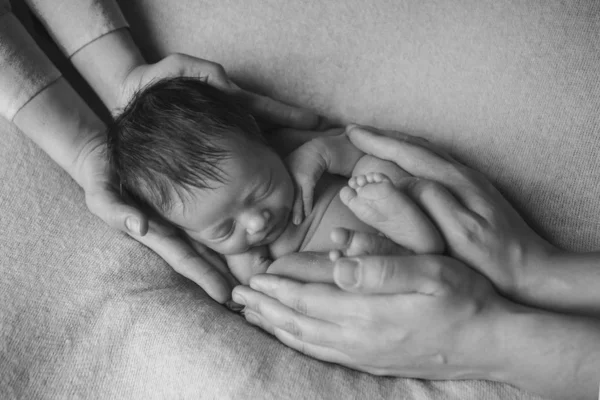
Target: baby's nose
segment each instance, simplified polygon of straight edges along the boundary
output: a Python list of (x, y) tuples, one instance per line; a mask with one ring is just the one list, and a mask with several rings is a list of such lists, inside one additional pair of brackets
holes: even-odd
[(264, 210), (255, 214), (249, 219), (247, 227), (247, 233), (252, 235), (260, 232), (266, 228), (271, 218), (271, 214), (268, 210)]

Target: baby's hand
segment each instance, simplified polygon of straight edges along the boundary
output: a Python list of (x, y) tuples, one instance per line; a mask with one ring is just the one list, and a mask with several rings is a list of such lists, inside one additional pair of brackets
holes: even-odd
[(328, 168), (327, 159), (324, 153), (326, 150), (322, 145), (322, 141), (316, 139), (307, 142), (290, 154), (285, 160), (289, 171), (295, 183), (296, 191), (293, 208), (293, 224), (298, 225), (303, 221), (303, 217), (308, 216), (312, 210), (314, 191), (316, 184), (323, 174)]

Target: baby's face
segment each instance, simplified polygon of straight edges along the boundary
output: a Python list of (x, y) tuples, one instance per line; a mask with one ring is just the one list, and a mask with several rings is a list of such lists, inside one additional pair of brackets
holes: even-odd
[(192, 188), (191, 195), (184, 198), (181, 203), (174, 208), (168, 216), (170, 220), (180, 226), (192, 239), (204, 244), (222, 254), (236, 254), (244, 252), (250, 248), (271, 243), (285, 230), (290, 217), (294, 194), (293, 183), (282, 160), (274, 151), (263, 145), (250, 141), (231, 143), (233, 154), (231, 158), (223, 161), (222, 168), (226, 175), (226, 184), (214, 182), (211, 186), (215, 189), (200, 189)]

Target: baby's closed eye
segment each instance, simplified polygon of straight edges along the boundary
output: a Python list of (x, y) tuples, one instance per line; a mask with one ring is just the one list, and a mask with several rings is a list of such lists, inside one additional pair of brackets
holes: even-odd
[(211, 234), (211, 241), (222, 241), (230, 237), (233, 233), (235, 229), (235, 220), (231, 220), (219, 225)]

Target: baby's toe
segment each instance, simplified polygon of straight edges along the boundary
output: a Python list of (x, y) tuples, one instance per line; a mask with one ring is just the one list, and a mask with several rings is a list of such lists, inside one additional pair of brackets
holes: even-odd
[(371, 172), (366, 175), (367, 182), (370, 183), (380, 183), (385, 181), (390, 182), (392, 181), (385, 174), (378, 172)]

